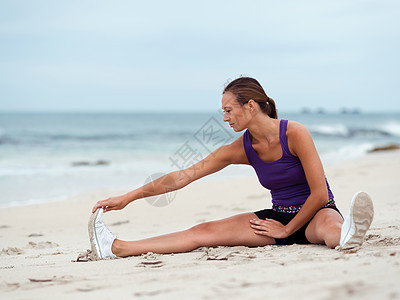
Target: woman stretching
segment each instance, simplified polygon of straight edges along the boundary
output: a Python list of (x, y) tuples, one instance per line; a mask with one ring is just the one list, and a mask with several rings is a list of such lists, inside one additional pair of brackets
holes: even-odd
[[(253, 246), (301, 244), (324, 244), (332, 249), (339, 245), (343, 250), (360, 246), (373, 218), (373, 205), (369, 196), (363, 192), (357, 193), (353, 198), (348, 216), (344, 220), (335, 203), (333, 194), (325, 177), (323, 167), (309, 131), (301, 124), (293, 121), (278, 120), (275, 102), (269, 98), (257, 80), (247, 77), (241, 77), (229, 83), (224, 90), (222, 99), (223, 119), (237, 132), (245, 130), (244, 134), (230, 144), (220, 147), (203, 160), (184, 170), (172, 172), (152, 182), (124, 195), (99, 201), (94, 206), (89, 223), (89, 232), (92, 251), (100, 259), (106, 258), (134, 256), (149, 252), (160, 253), (174, 253), (191, 251), (199, 247), (228, 246)], [(259, 211), (240, 214), (221, 220), (203, 223), (183, 231), (137, 241), (123, 241), (116, 238), (102, 221), (103, 212), (122, 209), (131, 202), (146, 197), (158, 195), (182, 188), (196, 180), (225, 168), (231, 164), (248, 164), (254, 168), (261, 184), (271, 192), (273, 208)]]

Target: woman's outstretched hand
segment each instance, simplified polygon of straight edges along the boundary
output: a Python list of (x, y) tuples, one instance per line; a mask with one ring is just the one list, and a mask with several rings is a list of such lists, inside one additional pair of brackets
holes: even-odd
[(112, 197), (105, 200), (98, 201), (95, 205), (92, 210), (93, 214), (98, 208), (103, 208), (104, 212), (110, 211), (113, 210), (119, 210), (124, 208), (129, 202), (126, 196), (127, 195), (121, 195), (123, 196)]
[(256, 230), (254, 232), (257, 234), (279, 239), (288, 237), (288, 234), (285, 229), (286, 229), (285, 225), (275, 220), (271, 219), (264, 219), (266, 220), (258, 219), (252, 219), (251, 221), (250, 219), (251, 227)]

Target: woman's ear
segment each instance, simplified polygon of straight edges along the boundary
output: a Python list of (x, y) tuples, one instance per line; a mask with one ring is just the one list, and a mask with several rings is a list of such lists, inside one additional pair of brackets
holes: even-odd
[(254, 100), (252, 99), (251, 98), (248, 102), (249, 107), (250, 111), (250, 112), (254, 112), (256, 108), (255, 106), (256, 104)]

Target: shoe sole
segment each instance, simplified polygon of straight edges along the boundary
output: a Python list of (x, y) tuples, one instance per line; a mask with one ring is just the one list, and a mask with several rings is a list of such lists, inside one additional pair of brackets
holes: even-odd
[(97, 237), (95, 230), (95, 223), (98, 215), (100, 211), (100, 208), (96, 210), (96, 212), (91, 215), (89, 221), (88, 225), (88, 229), (91, 247), (92, 252), (97, 259), (102, 259), (100, 249)]
[[(362, 245), (365, 235), (371, 224), (373, 219), (374, 214), (373, 203), (370, 197), (367, 193), (363, 192), (358, 192), (354, 197), (352, 201), (351, 208), (351, 217), (353, 222), (355, 226), (355, 231), (352, 237), (341, 247), (343, 250), (358, 247)], [(345, 241), (350, 232), (351, 226), (343, 239)]]

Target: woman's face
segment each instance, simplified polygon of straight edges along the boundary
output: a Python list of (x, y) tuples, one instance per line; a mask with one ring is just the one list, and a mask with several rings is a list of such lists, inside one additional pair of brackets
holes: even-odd
[(222, 99), (222, 109), (224, 112), (223, 122), (228, 122), (231, 127), (235, 132), (239, 132), (247, 128), (248, 121), (251, 119), (251, 116), (246, 103), (243, 107), (242, 107), (236, 99), (235, 95), (230, 92), (224, 92)]

